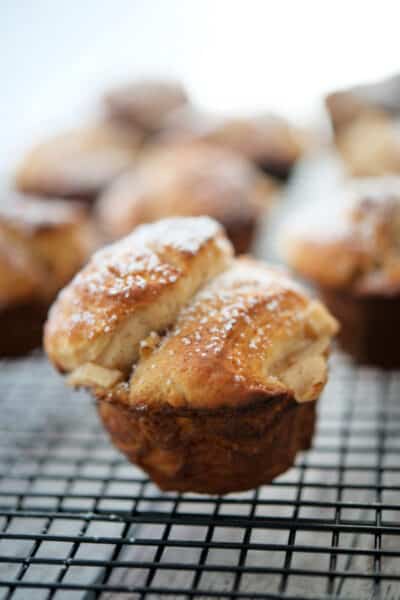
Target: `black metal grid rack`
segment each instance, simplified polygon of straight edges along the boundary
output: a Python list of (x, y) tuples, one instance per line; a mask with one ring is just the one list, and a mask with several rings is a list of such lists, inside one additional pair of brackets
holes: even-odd
[(272, 484), (251, 492), (223, 497), (163, 494), (113, 449), (102, 430), (87, 395), (71, 394), (40, 356), (22, 361), (0, 364), (0, 599), (51, 598), (129, 598), (133, 599), (180, 598), (307, 598), (378, 598), (394, 600), (400, 597), (400, 373), (384, 373), (370, 369), (353, 368), (341, 355), (334, 356), (330, 383), (321, 401), (318, 429), (313, 449), (299, 457), (296, 466)]

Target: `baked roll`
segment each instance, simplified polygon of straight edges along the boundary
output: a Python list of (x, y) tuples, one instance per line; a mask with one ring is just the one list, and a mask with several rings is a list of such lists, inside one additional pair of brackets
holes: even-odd
[(310, 446), (314, 429), (316, 401), (327, 379), (327, 357), (330, 341), (337, 328), (336, 322), (319, 302), (310, 300), (301, 289), (283, 273), (249, 258), (234, 259), (232, 248), (219, 225), (208, 217), (167, 219), (139, 227), (129, 236), (95, 255), (90, 262), (60, 294), (50, 313), (45, 332), (45, 345), (49, 358), (61, 372), (67, 373), (70, 384), (89, 388), (96, 398), (100, 415), (115, 444), (133, 462), (141, 466), (162, 489), (211, 493), (223, 493), (250, 488), (270, 481), (292, 465), (297, 452)]
[(77, 205), (56, 200), (50, 201), (36, 200), (32, 198), (23, 199), (19, 196), (9, 193), (0, 206), (0, 328), (2, 333), (0, 337), (0, 356), (16, 356), (41, 345), (43, 325), (50, 305), (60, 288), (64, 286), (80, 268), (96, 245), (96, 236), (83, 208)]
[(74, 130), (54, 136), (35, 147), (25, 156), (16, 173), (16, 186), (22, 193), (92, 202), (105, 187), (119, 174), (134, 163), (142, 140), (142, 134), (132, 128), (127, 129), (115, 124), (104, 122)]
[(160, 141), (204, 141), (223, 146), (241, 154), (254, 163), (268, 174), (283, 180), (287, 179), (293, 167), (305, 152), (310, 144), (310, 140), (306, 133), (288, 123), (284, 118), (269, 114), (246, 117), (221, 117), (204, 113), (191, 106), (187, 106), (177, 110), (166, 118), (160, 137)]
[(288, 261), (298, 273), (316, 285), (326, 303), (341, 324), (339, 339), (345, 349), (361, 362), (386, 367), (398, 367), (400, 363), (396, 340), (400, 330), (400, 178), (369, 178), (353, 182), (347, 191), (345, 203), (346, 207), (334, 220), (331, 216), (330, 227), (315, 226), (313, 231), (309, 223), (306, 232), (293, 235), (287, 247)]
[(175, 81), (143, 79), (116, 88), (110, 91), (105, 97), (106, 108), (110, 117), (122, 123), (135, 126), (146, 133), (153, 133), (160, 129), (162, 123), (169, 113), (178, 107), (185, 104), (188, 100), (186, 92), (182, 85)]
[(400, 172), (400, 138), (399, 131), (400, 103), (400, 76), (397, 75), (375, 83), (357, 86), (329, 94), (326, 99), (326, 104), (331, 120), (337, 148), (350, 175), (357, 177), (397, 174)]
[(345, 128), (361, 116), (371, 113), (376, 113), (385, 114), (393, 118), (400, 116), (400, 75), (395, 75), (376, 82), (354, 86), (350, 88), (336, 91), (327, 95), (326, 100), (326, 106), (332, 122), (333, 129), (336, 134)]
[(358, 177), (381, 176), (400, 173), (400, 136), (398, 123), (382, 113), (367, 113), (360, 116), (351, 123), (337, 136), (336, 145), (345, 164), (346, 169), (351, 176)]
[(100, 197), (97, 208), (97, 215), (102, 229), (109, 239), (117, 239), (129, 233), (136, 225), (172, 216), (197, 216), (208, 215), (219, 221), (224, 227), (238, 254), (249, 250), (263, 214), (270, 205), (277, 186), (271, 179), (261, 173), (243, 157), (221, 148), (198, 144), (196, 145), (179, 145), (155, 151), (140, 161), (135, 168), (118, 178)]

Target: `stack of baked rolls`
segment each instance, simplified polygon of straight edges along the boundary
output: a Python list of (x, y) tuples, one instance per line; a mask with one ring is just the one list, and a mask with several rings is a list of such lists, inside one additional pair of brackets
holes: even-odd
[(335, 218), (327, 211), (330, 222), (328, 227), (322, 222), (313, 224), (308, 222), (306, 231), (293, 233), (287, 247), (288, 261), (298, 273), (316, 285), (327, 304), (341, 323), (340, 341), (361, 362), (387, 367), (400, 367), (400, 359), (397, 347), (397, 341), (400, 334), (400, 177), (383, 177), (352, 181), (341, 192), (344, 196), (344, 207)]
[(234, 258), (232, 247), (219, 223), (207, 217), (165, 219), (136, 229), (126, 238), (97, 252), (83, 269), (61, 293), (51, 309), (45, 329), (45, 347), (50, 359), (61, 372), (66, 374), (71, 385), (87, 387), (96, 399), (100, 415), (115, 444), (133, 462), (141, 466), (162, 489), (214, 493), (244, 490), (270, 481), (292, 465), (297, 452), (310, 446), (314, 429), (317, 400), (327, 380), (327, 357), (332, 336), (336, 333), (337, 323), (321, 303), (310, 299), (305, 292), (284, 273), (250, 258)]
[(230, 116), (214, 115), (200, 110), (193, 106), (188, 104), (177, 109), (166, 116), (158, 138), (159, 143), (169, 143), (173, 141), (198, 142), (209, 143), (227, 148), (245, 157), (268, 174), (279, 179), (287, 179), (298, 160), (308, 151), (312, 144), (310, 135), (300, 128), (293, 125), (283, 118), (273, 114), (265, 114), (245, 116)]
[(97, 216), (102, 230), (109, 239), (117, 239), (130, 232), (135, 226), (170, 216), (197, 216), (208, 215), (219, 221), (224, 227), (238, 254), (249, 250), (263, 216), (272, 203), (277, 187), (271, 178), (263, 174), (247, 159), (227, 149), (206, 144), (177, 144), (150, 151), (131, 169), (109, 186), (99, 199), (97, 210)]
[(17, 169), (16, 184), (20, 191), (41, 196), (60, 197), (93, 203), (99, 194), (115, 177), (134, 164), (139, 153), (149, 135), (158, 130), (162, 121), (168, 113), (186, 101), (186, 91), (177, 83), (172, 81), (138, 80), (130, 84), (111, 90), (105, 97), (105, 114), (96, 121), (54, 136), (33, 147), (26, 155)]
[(199, 109), (191, 103), (187, 93), (179, 83), (172, 81), (140, 80), (111, 90), (105, 97), (107, 111), (110, 119), (129, 127), (133, 126), (139, 128), (154, 143), (177, 141), (200, 141), (228, 148), (240, 154), (270, 174), (281, 179), (286, 179), (294, 165), (310, 146), (310, 134), (291, 124), (283, 118), (272, 114), (265, 114), (245, 116), (230, 116), (214, 115)]
[(86, 261), (96, 244), (96, 236), (85, 212), (81, 206), (60, 201), (45, 201), (32, 198), (22, 198), (18, 195), (8, 191), (0, 206), (0, 321), (1, 327), (0, 356), (15, 356), (30, 350), (40, 345), (42, 337), (42, 329), (49, 306), (58, 292), (72, 277)]
[[(13, 236), (9, 231), (9, 210), (0, 213), (0, 225), (8, 234), (1, 233), (0, 243), (2, 248), (0, 280), (2, 290), (2, 312), (7, 322), (13, 325), (13, 342), (5, 336), (3, 351), (11, 354), (36, 347), (40, 341), (44, 315), (57, 290), (67, 282), (87, 259), (96, 245), (121, 238), (139, 225), (168, 217), (209, 215), (223, 225), (237, 253), (250, 251), (258, 229), (268, 211), (279, 188), (276, 177), (285, 178), (305, 149), (300, 132), (278, 117), (252, 118), (212, 118), (194, 108), (184, 87), (175, 80), (144, 78), (116, 87), (105, 94), (96, 117), (78, 127), (47, 138), (29, 150), (16, 168), (14, 186), (23, 199), (16, 200), (17, 194), (6, 193), (8, 207), (14, 205), (19, 219), (13, 218)], [(14, 319), (8, 320), (9, 309), (18, 310), (21, 333), (17, 333)], [(42, 247), (50, 237), (58, 248)], [(75, 205), (76, 201), (86, 205), (87, 214)], [(182, 115), (191, 122), (190, 127), (183, 126)], [(29, 255), (29, 247), (42, 248)], [(62, 201), (71, 201), (70, 210)], [(57, 264), (66, 269), (59, 274)], [(35, 212), (35, 226), (30, 222)], [(98, 239), (94, 243), (94, 229)], [(70, 236), (65, 244), (62, 239)]]
[(294, 166), (308, 148), (310, 136), (280, 117), (269, 115), (242, 117), (215, 117), (196, 109), (190, 102), (187, 92), (178, 81), (159, 79), (139, 79), (112, 89), (105, 94), (97, 119), (81, 126), (46, 139), (29, 151), (18, 166), (15, 179), (17, 188), (24, 193), (84, 201), (93, 205), (101, 193), (120, 175), (134, 166), (139, 158), (151, 147), (179, 141), (217, 145), (236, 153), (271, 175), (280, 179), (286, 179)]

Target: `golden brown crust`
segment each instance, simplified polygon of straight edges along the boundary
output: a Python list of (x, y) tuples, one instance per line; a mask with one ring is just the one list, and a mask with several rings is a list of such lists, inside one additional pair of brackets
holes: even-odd
[[(310, 300), (299, 287), (282, 272), (247, 258), (232, 260), (229, 244), (216, 223), (207, 218), (187, 219), (182, 218), (140, 227), (128, 238), (99, 255), (63, 293), (52, 310), (46, 329), (46, 349), (55, 364), (70, 372), (69, 380), (72, 385), (89, 387), (97, 399), (100, 415), (114, 442), (134, 462), (142, 466), (163, 489), (187, 490), (212, 493), (222, 493), (249, 488), (267, 482), (293, 464), (296, 453), (310, 445), (315, 419), (315, 403), (326, 381), (328, 344), (338, 325), (321, 304)], [(114, 324), (105, 333), (103, 325), (110, 322), (109, 306), (117, 319), (125, 319), (127, 311), (135, 328), (128, 331)], [(165, 269), (180, 264), (181, 272), (170, 287)], [(115, 346), (113, 352), (103, 353), (104, 345), (96, 343), (96, 336)], [(162, 327), (158, 312), (166, 303), (170, 308)], [(187, 284), (187, 294), (179, 295), (174, 284), (180, 281)], [(164, 298), (167, 288), (172, 288), (176, 303)], [(163, 265), (157, 279), (151, 279), (161, 257)], [(78, 348), (81, 337), (90, 339), (83, 352)], [(218, 261), (218, 269), (209, 270), (210, 261)], [(121, 295), (113, 293), (122, 280)], [(124, 293), (128, 293), (129, 307), (124, 306)], [(135, 280), (136, 272), (145, 283), (141, 285)], [(143, 306), (148, 312), (138, 317)], [(146, 329), (140, 329), (142, 321), (146, 321)]]
[(16, 184), (19, 190), (41, 196), (71, 198), (91, 202), (105, 186), (124, 170), (135, 162), (142, 136), (132, 128), (125, 129), (115, 124), (104, 122), (54, 136), (35, 147), (25, 156), (16, 173)]
[(154, 410), (140, 411), (104, 400), (98, 401), (98, 409), (103, 422), (116, 446), (132, 461), (146, 470), (161, 489), (216, 494), (221, 494), (244, 490), (266, 483), (292, 466), (297, 452), (310, 447), (315, 423), (315, 401), (297, 405), (291, 397), (283, 395), (252, 403), (248, 407), (208, 411), (182, 410), (161, 406)]
[[(126, 239), (95, 255), (87, 266), (62, 293), (51, 312), (45, 335), (46, 349), (52, 359), (61, 369), (74, 372), (73, 380), (79, 384), (75, 371), (83, 368), (84, 380), (90, 379), (90, 365), (105, 370), (120, 371), (127, 374), (134, 368), (130, 381), (131, 392), (128, 402), (135, 405), (168, 404), (172, 406), (215, 407), (231, 401), (239, 405), (249, 403), (254, 396), (291, 392), (300, 401), (315, 399), (326, 380), (326, 355), (330, 339), (336, 330), (336, 323), (319, 303), (310, 301), (300, 288), (283, 273), (244, 258), (232, 262), (230, 247), (216, 223), (208, 218), (162, 220), (156, 224), (140, 227)], [(207, 399), (203, 388), (205, 379), (208, 383)]]
[(41, 345), (42, 339), (42, 331), (49, 306), (58, 290), (68, 282), (85, 261), (97, 242), (95, 234), (83, 208), (73, 203), (54, 200), (48, 202), (30, 197), (21, 198), (18, 194), (7, 192), (0, 207), (0, 327), (1, 333), (0, 356), (19, 356)]
[(259, 173), (246, 159), (220, 148), (199, 144), (195, 145), (179, 145), (153, 151), (138, 164), (135, 169), (119, 178), (101, 197), (98, 204), (98, 215), (102, 228), (110, 238), (117, 238), (127, 234), (137, 225), (171, 216), (195, 216), (208, 215), (219, 221), (225, 228), (234, 245), (237, 252), (243, 252), (248, 250), (259, 220), (276, 190), (276, 185), (271, 179)]
[(319, 231), (293, 241), (289, 257), (290, 263), (297, 271), (317, 285), (324, 301), (341, 324), (339, 339), (342, 346), (360, 362), (386, 367), (398, 367), (400, 363), (395, 342), (400, 334), (400, 178), (383, 178), (366, 180), (358, 183), (356, 201), (352, 208), (337, 225), (338, 230), (336, 234), (324, 238)]
[(327, 231), (323, 228), (319, 232), (317, 227), (310, 233), (310, 226), (307, 233), (294, 235), (288, 246), (288, 259), (291, 266), (305, 277), (324, 287), (351, 290), (356, 293), (392, 293), (400, 290), (400, 178), (388, 177), (386, 178), (368, 178), (354, 182), (344, 193), (348, 194), (347, 211), (342, 213)]
[(187, 95), (183, 87), (177, 81), (147, 80), (139, 80), (132, 83), (120, 86), (110, 91), (105, 98), (106, 106), (111, 118), (137, 126), (146, 131), (152, 132), (157, 131), (168, 114), (179, 106), (187, 102)]
[(0, 305), (9, 306), (16, 303), (33, 301), (46, 304), (52, 301), (56, 292), (69, 280), (82, 265), (97, 243), (96, 237), (91, 224), (83, 208), (77, 205), (56, 200), (47, 202), (30, 197), (24, 198), (16, 194), (9, 193), (3, 201), (0, 211)]
[[(55, 364), (68, 372), (83, 368), (85, 382), (90, 375), (90, 364), (95, 365), (98, 373), (120, 370), (130, 377), (130, 395), (121, 401), (134, 405), (168, 404), (172, 406), (217, 407), (226, 403), (247, 404), (256, 395), (265, 397), (290, 391), (298, 401), (315, 399), (326, 380), (326, 355), (331, 336), (336, 332), (336, 323), (319, 303), (310, 301), (303, 291), (283, 273), (247, 258), (232, 260), (230, 246), (216, 222), (204, 217), (195, 219), (167, 219), (151, 225), (139, 227), (133, 234), (97, 254), (59, 297), (51, 312), (45, 335), (46, 349)], [(208, 381), (208, 397), (204, 398), (204, 381)]]
[[(74, 369), (83, 362), (92, 361), (104, 366), (126, 370), (137, 357), (140, 341), (153, 330), (163, 330), (174, 321), (179, 310), (202, 284), (225, 267), (230, 260), (232, 251), (219, 226), (213, 221), (205, 217), (198, 219), (167, 219), (151, 226), (143, 225), (125, 239), (97, 253), (86, 267), (62, 293), (52, 311), (45, 335), (46, 349), (57, 365), (64, 370)], [(121, 340), (121, 344), (131, 347), (113, 350), (115, 333), (129, 338)]]
[[(186, 308), (182, 310), (174, 327), (157, 349), (138, 363), (130, 381), (130, 404), (145, 406), (163, 404), (199, 408), (244, 405), (251, 403), (254, 397), (268, 397), (290, 391), (299, 401), (317, 398), (326, 380), (326, 367), (324, 355), (329, 345), (330, 336), (335, 332), (335, 324), (318, 304), (310, 302), (300, 289), (281, 272), (265, 267), (250, 259), (236, 259), (232, 267), (204, 287)], [(290, 374), (291, 366), (302, 361), (300, 378), (296, 373)], [(322, 340), (322, 346), (307, 358), (306, 352)], [(207, 381), (207, 394), (204, 394), (204, 381)], [(311, 372), (306, 365), (310, 359)]]

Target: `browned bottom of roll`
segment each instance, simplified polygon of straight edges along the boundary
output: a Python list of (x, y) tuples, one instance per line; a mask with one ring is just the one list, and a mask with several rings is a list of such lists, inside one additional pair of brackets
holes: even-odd
[(281, 396), (265, 401), (255, 402), (248, 406), (237, 409), (230, 408), (204, 411), (167, 409), (162, 407), (142, 409), (128, 408), (114, 401), (98, 400), (98, 409), (102, 420), (116, 446), (134, 463), (142, 467), (162, 490), (187, 491), (212, 494), (222, 494), (250, 489), (270, 482), (293, 465), (297, 452), (310, 448), (314, 429), (316, 414), (316, 402), (298, 403), (288, 396)]
[(398, 294), (392, 296), (374, 295), (357, 295), (325, 288), (321, 290), (321, 294), (328, 307), (341, 324), (339, 335), (339, 341), (343, 348), (347, 351), (360, 363), (378, 366), (386, 368), (400, 368), (400, 355), (398, 351), (398, 341), (400, 337), (400, 298)]
[(47, 316), (48, 306), (40, 303), (25, 303), (10, 307), (0, 309), (0, 357), (15, 357), (23, 355), (36, 348), (41, 346), (43, 334), (43, 326)]
[(293, 168), (293, 164), (285, 161), (280, 161), (276, 160), (274, 161), (269, 160), (267, 161), (259, 162), (258, 165), (261, 170), (267, 175), (274, 177), (282, 182), (286, 182), (289, 178), (292, 172)]
[(255, 239), (257, 227), (255, 220), (252, 221), (225, 225), (226, 233), (232, 244), (236, 255), (244, 254), (250, 252), (253, 243)]

